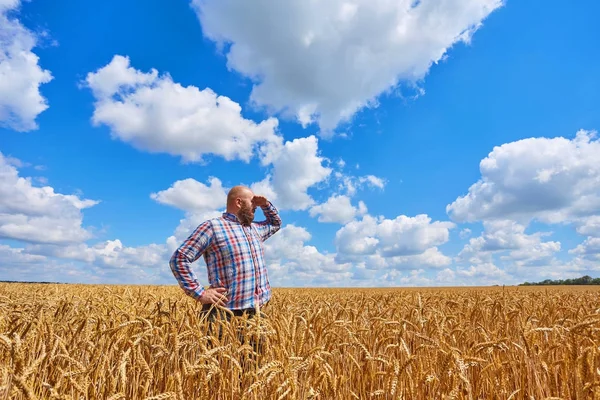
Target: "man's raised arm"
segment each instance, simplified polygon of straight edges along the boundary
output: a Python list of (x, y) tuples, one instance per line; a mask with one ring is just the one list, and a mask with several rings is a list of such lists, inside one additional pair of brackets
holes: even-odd
[(256, 196), (253, 200), (254, 204), (255, 204), (261, 208), (266, 218), (265, 221), (256, 222), (256, 227), (261, 238), (264, 241), (278, 231), (281, 227), (282, 221), (279, 215), (278, 211), (272, 203), (265, 198), (261, 196)]

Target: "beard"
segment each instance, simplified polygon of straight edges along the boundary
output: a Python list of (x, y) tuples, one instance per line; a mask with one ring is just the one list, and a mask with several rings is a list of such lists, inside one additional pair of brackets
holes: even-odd
[(238, 213), (238, 218), (242, 224), (243, 225), (249, 226), (253, 222), (255, 213), (254, 208), (245, 206), (246, 205), (242, 205), (242, 206)]

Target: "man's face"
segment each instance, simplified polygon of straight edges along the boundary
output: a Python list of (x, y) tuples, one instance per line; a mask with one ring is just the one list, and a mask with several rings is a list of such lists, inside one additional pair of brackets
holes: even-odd
[(237, 215), (243, 225), (250, 225), (254, 219), (255, 211), (256, 207), (252, 204), (253, 193), (249, 192), (240, 198), (240, 208)]

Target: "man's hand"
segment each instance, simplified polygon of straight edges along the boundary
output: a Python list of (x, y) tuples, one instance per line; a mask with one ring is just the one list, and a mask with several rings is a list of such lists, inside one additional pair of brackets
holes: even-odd
[(202, 295), (199, 300), (203, 304), (216, 304), (222, 306), (224, 306), (227, 300), (227, 289), (222, 287), (215, 288), (210, 288), (206, 289)]
[(266, 206), (268, 205), (268, 201), (266, 197), (262, 196), (259, 196), (255, 195), (252, 200), (252, 204), (257, 207), (261, 207)]

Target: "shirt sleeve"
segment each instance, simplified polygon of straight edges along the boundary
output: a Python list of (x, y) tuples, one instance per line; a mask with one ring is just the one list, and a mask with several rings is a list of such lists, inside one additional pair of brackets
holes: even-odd
[(210, 244), (213, 236), (213, 229), (210, 221), (206, 221), (198, 226), (194, 231), (173, 254), (169, 263), (171, 270), (179, 285), (184, 291), (188, 295), (195, 299), (200, 298), (204, 292), (204, 288), (200, 285), (190, 265), (197, 260), (204, 252)]
[(254, 223), (258, 233), (262, 241), (266, 240), (275, 233), (281, 228), (282, 221), (279, 215), (278, 211), (271, 202), (268, 202), (267, 205), (261, 207), (262, 210), (267, 220)]

